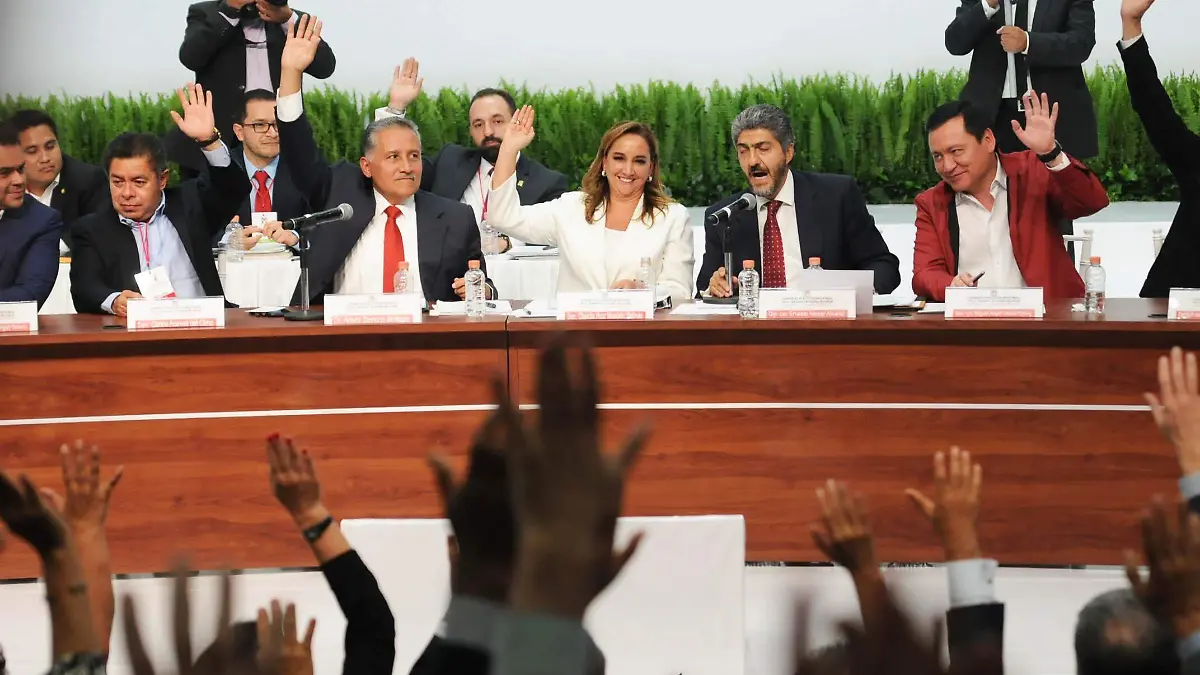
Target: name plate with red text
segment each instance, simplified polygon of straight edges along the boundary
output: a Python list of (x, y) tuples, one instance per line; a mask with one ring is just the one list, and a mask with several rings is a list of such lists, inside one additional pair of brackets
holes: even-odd
[(578, 292), (561, 292), (556, 297), (556, 319), (561, 320), (649, 320), (654, 318), (655, 304), (654, 291), (646, 289), (638, 290), (631, 289)]
[(781, 289), (761, 289), (759, 297), (759, 319), (818, 319), (831, 320), (856, 318), (856, 291), (851, 289), (790, 290)]
[(1184, 321), (1200, 321), (1200, 289), (1172, 288), (1169, 293), (1167, 317), (1169, 320)]
[(147, 330), (205, 328), (223, 328), (225, 324), (225, 305), (223, 297), (204, 297), (198, 298), (128, 299), (127, 304), (127, 329), (131, 331)]
[(0, 303), (0, 334), (17, 334), (38, 332), (38, 313), (37, 303), (33, 301), (22, 301), (20, 302), (6, 302)]
[(422, 319), (422, 310), (425, 306), (425, 300), (423, 296), (413, 293), (379, 293), (381, 294), (326, 295), (324, 301), (324, 324), (328, 326), (404, 324), (420, 323)]
[(945, 315), (946, 319), (1017, 319), (1042, 318), (1044, 314), (1043, 288), (996, 289), (964, 287), (947, 287), (946, 292)]

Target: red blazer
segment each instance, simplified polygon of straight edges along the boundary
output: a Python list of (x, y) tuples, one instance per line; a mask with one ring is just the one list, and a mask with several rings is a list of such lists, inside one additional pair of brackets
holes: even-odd
[[(1069, 167), (1056, 172), (1051, 172), (1033, 151), (1000, 155), (1000, 163), (1007, 175), (1010, 233), (1015, 259), (1028, 286), (1044, 288), (1045, 299), (1078, 298), (1084, 296), (1084, 285), (1074, 262), (1067, 251), (1057, 224), (1062, 219), (1076, 220), (1096, 213), (1109, 204), (1106, 190), (1098, 179), (1084, 164), (1071, 157)], [(915, 204), (917, 209), (912, 288), (914, 293), (936, 302), (944, 301), (946, 288), (957, 275), (958, 225), (953, 189), (943, 181), (916, 197)]]

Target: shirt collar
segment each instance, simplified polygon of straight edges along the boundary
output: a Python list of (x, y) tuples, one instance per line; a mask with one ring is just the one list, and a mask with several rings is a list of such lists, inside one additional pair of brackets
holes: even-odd
[[(1001, 163), (998, 154), (996, 160), (996, 174), (992, 182), (989, 187), (991, 193), (994, 197), (1002, 190), (1007, 190), (1007, 175)], [(956, 204), (961, 204), (971, 196), (964, 193), (955, 193)]]
[[(791, 169), (786, 167), (786, 178), (779, 192), (774, 199), (786, 205), (793, 207), (795, 206), (795, 198), (793, 177)], [(761, 210), (772, 200), (758, 195), (758, 209)]]
[[(145, 224), (151, 224), (164, 214), (165, 208), (165, 194), (164, 194), (160, 203), (160, 204), (150, 218)], [(137, 221), (134, 221), (118, 214), (119, 221), (128, 227), (135, 228), (141, 224)]]
[[(373, 190), (375, 198), (375, 207), (374, 216), (377, 217), (384, 214), (387, 208), (392, 204), (377, 190)], [(404, 214), (412, 214), (415, 208), (415, 194), (402, 203), (398, 205)]]
[(272, 182), (275, 180), (280, 161), (280, 156), (278, 155), (266, 166), (259, 170), (250, 160), (244, 149), (243, 152), (244, 166), (252, 182), (255, 173), (260, 170), (265, 171)]

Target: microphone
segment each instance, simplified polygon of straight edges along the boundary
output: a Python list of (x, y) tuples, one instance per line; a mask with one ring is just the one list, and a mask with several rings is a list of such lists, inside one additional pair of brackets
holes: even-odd
[(281, 225), (283, 229), (292, 230), (334, 222), (349, 220), (354, 214), (353, 208), (348, 204), (344, 203), (335, 208), (282, 221)]
[(706, 221), (711, 224), (716, 224), (728, 220), (734, 212), (750, 209), (757, 205), (757, 197), (752, 193), (747, 192), (731, 204), (707, 216)]

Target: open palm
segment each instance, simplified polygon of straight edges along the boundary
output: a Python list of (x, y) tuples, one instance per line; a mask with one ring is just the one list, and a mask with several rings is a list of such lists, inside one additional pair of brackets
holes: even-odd
[(1121, 16), (1127, 18), (1140, 19), (1149, 9), (1154, 4), (1155, 0), (1123, 0), (1121, 7)]
[(201, 85), (190, 83), (177, 92), (183, 112), (182, 114), (171, 110), (172, 117), (179, 129), (189, 137), (197, 141), (203, 141), (215, 136), (215, 117), (213, 112), (211, 92), (206, 92)]
[(293, 30), (289, 32), (281, 58), (281, 69), (296, 72), (304, 72), (314, 61), (321, 42), (321, 33), (323, 24), (316, 16), (304, 15), (293, 25)]
[(528, 147), (533, 141), (535, 137), (534, 125), (535, 112), (532, 106), (526, 105), (517, 111), (514, 115), (502, 142), (502, 146), (520, 151)]
[(1040, 155), (1048, 154), (1055, 149), (1055, 128), (1058, 116), (1058, 103), (1050, 105), (1048, 98), (1044, 93), (1039, 96), (1036, 92), (1030, 91), (1024, 97), (1026, 116), (1026, 122), (1023, 129), (1017, 120), (1012, 121), (1014, 134), (1026, 147)]
[(422, 89), (423, 79), (419, 77), (419, 62), (414, 58), (408, 57), (402, 65), (396, 67), (393, 81), (389, 91), (389, 106), (397, 110), (403, 110), (418, 97)]

